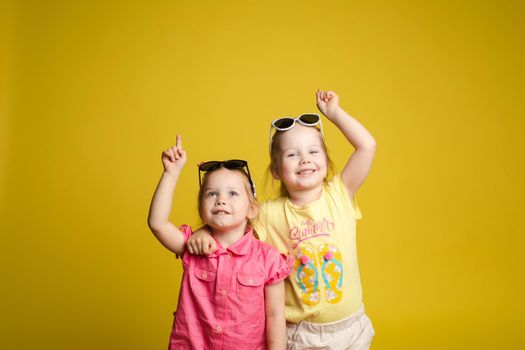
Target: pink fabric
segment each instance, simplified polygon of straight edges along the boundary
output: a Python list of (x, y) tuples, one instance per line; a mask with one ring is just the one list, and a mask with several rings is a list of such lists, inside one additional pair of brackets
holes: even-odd
[(184, 242), (187, 242), (188, 238), (191, 236), (192, 232), (192, 230), (190, 226), (184, 224), (179, 227), (179, 229), (183, 235), (184, 237)]
[[(185, 253), (182, 259), (184, 270), (178, 304), (170, 340), (170, 350), (179, 349), (251, 349), (249, 350), (266, 349), (265, 332), (265, 310), (264, 287), (285, 279), (290, 272), (293, 262), (292, 258), (284, 257), (272, 247), (254, 238), (252, 230), (250, 228), (240, 241), (225, 249), (218, 243), (217, 251), (207, 256), (198, 256)], [(191, 228), (187, 227), (180, 227), (184, 234), (191, 233)]]

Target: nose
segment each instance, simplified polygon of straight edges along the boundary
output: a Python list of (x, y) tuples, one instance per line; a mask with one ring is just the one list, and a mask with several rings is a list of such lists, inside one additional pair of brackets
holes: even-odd
[(218, 196), (216, 200), (216, 205), (220, 206), (221, 205), (225, 205), (226, 203), (225, 199), (221, 196)]
[(310, 161), (307, 156), (302, 156), (300, 162), (300, 164), (305, 164), (310, 163)]

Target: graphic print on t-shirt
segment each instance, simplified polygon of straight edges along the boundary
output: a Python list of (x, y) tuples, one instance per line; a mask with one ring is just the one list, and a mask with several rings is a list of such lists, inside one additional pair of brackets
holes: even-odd
[(334, 222), (326, 218), (315, 221), (312, 219), (303, 220), (299, 225), (294, 226), (290, 228), (289, 233), (290, 242), (292, 243), (292, 249), (295, 249), (301, 242), (318, 237), (325, 236), (330, 236), (330, 234), (334, 229)]
[(302, 291), (301, 299), (304, 304), (311, 306), (318, 304), (320, 300), (319, 298), (320, 294), (319, 287), (319, 276), (316, 255), (316, 251), (309, 247), (303, 244), (300, 248), (295, 260), (295, 268), (297, 271), (297, 282)]
[(325, 297), (328, 303), (334, 304), (339, 302), (342, 297), (343, 289), (342, 291), (343, 273), (342, 257), (339, 250), (335, 245), (328, 243), (324, 243), (318, 247), (319, 260), (321, 263), (320, 271), (325, 285)]
[[(318, 305), (322, 296), (329, 304), (336, 304), (341, 300), (343, 292), (343, 260), (340, 250), (334, 245), (330, 243), (323, 243), (315, 248), (305, 244), (300, 245), (297, 251), (295, 261), (296, 277), (297, 283), (301, 291), (301, 299), (304, 304), (311, 306)], [(324, 293), (320, 293), (320, 283), (324, 284)]]

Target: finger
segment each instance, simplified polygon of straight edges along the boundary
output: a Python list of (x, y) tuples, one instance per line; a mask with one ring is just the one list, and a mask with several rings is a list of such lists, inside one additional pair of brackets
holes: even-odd
[(194, 251), (192, 246), (189, 242), (187, 245), (187, 249), (190, 254), (194, 254)]
[(177, 160), (181, 157), (179, 157), (178, 149), (176, 147), (172, 147), (171, 150), (174, 156), (174, 159)]
[(200, 254), (198, 246), (199, 248), (198, 242), (194, 240), (191, 245), (192, 249), (194, 255), (198, 255)]
[(212, 240), (210, 244), (210, 253), (213, 253), (216, 249), (217, 251), (217, 245), (215, 241), (216, 240)]
[(203, 254), (209, 254), (209, 250), (207, 244), (206, 246), (205, 242), (201, 242), (200, 249), (200, 253)]
[(178, 135), (177, 136), (176, 149), (176, 153), (178, 157), (177, 159), (184, 158), (185, 158), (185, 152), (182, 145), (182, 138), (180, 134)]
[(175, 160), (173, 152), (171, 148), (166, 150), (163, 153), (163, 157), (165, 157), (169, 159), (171, 160), (169, 161), (173, 161)]

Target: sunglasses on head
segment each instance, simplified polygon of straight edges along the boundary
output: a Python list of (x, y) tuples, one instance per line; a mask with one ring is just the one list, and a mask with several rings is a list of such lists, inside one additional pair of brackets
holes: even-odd
[(309, 113), (308, 114), (304, 114), (298, 117), (284, 117), (273, 120), (271, 124), (270, 131), (270, 153), (271, 151), (271, 147), (273, 139), (272, 130), (273, 129), (280, 131), (286, 131), (294, 127), (296, 122), (305, 126), (314, 126), (319, 125), (320, 127), (321, 134), (323, 134), (322, 122), (319, 114)]
[(256, 197), (256, 193), (255, 186), (252, 180), (249, 169), (247, 161), (238, 159), (232, 159), (234, 160), (218, 161), (211, 161), (205, 162), (198, 164), (199, 176), (199, 186), (202, 187), (202, 181), (201, 172), (205, 173), (213, 171), (223, 167), (230, 170), (242, 170), (247, 174), (248, 178), (254, 197)]

